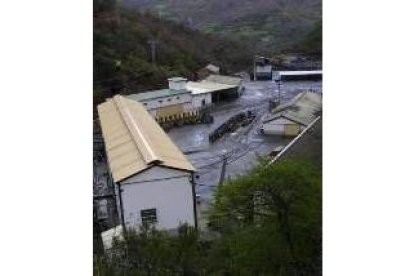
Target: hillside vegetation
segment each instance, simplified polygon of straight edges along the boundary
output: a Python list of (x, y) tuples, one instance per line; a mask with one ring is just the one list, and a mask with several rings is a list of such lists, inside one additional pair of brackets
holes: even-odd
[(123, 5), (151, 11), (158, 16), (174, 21), (183, 22), (189, 26), (205, 32), (229, 36), (256, 44), (256, 52), (270, 54), (301, 49), (306, 49), (312, 52), (318, 52), (318, 48), (303, 47), (302, 43), (307, 43), (303, 40), (318, 24), (322, 15), (322, 0), (316, 0), (173, 0), (124, 0)]
[[(115, 3), (109, 0), (104, 1), (94, 0), (94, 54), (93, 58), (94, 68), (94, 99), (96, 103), (122, 90), (126, 93), (158, 88), (166, 86), (166, 78), (173, 76), (183, 76), (194, 80), (196, 71), (209, 63), (218, 64), (225, 72), (229, 73), (246, 68), (250, 64), (253, 53), (248, 45), (234, 40), (221, 38), (190, 29), (180, 24), (161, 20), (148, 13), (129, 10), (117, 7)], [(151, 61), (151, 50), (148, 40), (157, 40), (155, 62)]]

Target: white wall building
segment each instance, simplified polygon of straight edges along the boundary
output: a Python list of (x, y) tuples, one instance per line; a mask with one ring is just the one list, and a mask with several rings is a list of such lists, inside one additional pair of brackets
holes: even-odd
[(236, 98), (240, 96), (242, 79), (238, 77), (233, 77), (218, 75), (210, 75), (204, 80), (196, 82), (188, 81), (186, 88), (191, 91), (192, 97), (192, 104), (194, 108), (204, 107), (203, 106), (222, 101), (222, 100)]
[(263, 124), (261, 129), (262, 133), (272, 135), (295, 136), (315, 119), (317, 115), (316, 113), (322, 110), (322, 95), (312, 92), (302, 92), (295, 97), (290, 101), (288, 103), (277, 106), (272, 112), (265, 117), (262, 122)]
[(183, 154), (173, 143), (161, 128), (140, 103), (118, 95), (97, 106), (112, 178), (116, 186), (115, 190), (120, 221), (123, 226), (138, 229), (144, 222), (153, 225), (159, 229), (175, 229), (184, 223), (197, 227), (195, 192), (194, 187), (193, 174), (195, 170)]
[(151, 114), (155, 117), (163, 117), (185, 113), (193, 110), (192, 102), (192, 98), (191, 91), (187, 90), (186, 87), (187, 79), (178, 77), (168, 79), (169, 85), (168, 89), (157, 90), (128, 95), (127, 98), (133, 100), (137, 101), (142, 103)]

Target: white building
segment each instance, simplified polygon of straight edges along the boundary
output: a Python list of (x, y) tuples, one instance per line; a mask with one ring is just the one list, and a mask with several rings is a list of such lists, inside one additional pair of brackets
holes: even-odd
[(159, 229), (175, 229), (184, 223), (197, 227), (195, 191), (193, 178), (194, 168), (147, 111), (142, 104), (118, 95), (97, 106), (109, 165), (112, 178), (115, 184), (115, 191), (120, 222), (125, 227), (137, 228), (144, 223), (153, 225)]
[(186, 88), (191, 91), (192, 97), (192, 103), (194, 108), (197, 108), (216, 103), (221, 101), (239, 97), (241, 92), (241, 87), (242, 79), (238, 77), (234, 77), (218, 75), (210, 75), (204, 80), (196, 82), (188, 81)]
[(169, 85), (168, 89), (157, 90), (128, 95), (127, 98), (137, 101), (142, 103), (151, 114), (155, 117), (160, 118), (175, 115), (187, 113), (193, 111), (192, 100), (192, 96), (190, 91), (186, 89), (187, 79), (178, 77), (168, 79)]
[(239, 97), (241, 90), (241, 85), (242, 79), (238, 77), (234, 77), (218, 75), (210, 75), (204, 80), (198, 82), (188, 81), (184, 78), (178, 77), (168, 79), (170, 88), (166, 89), (143, 92), (126, 96), (129, 99), (142, 103), (151, 114), (159, 121), (173, 117), (181, 118), (191, 116), (198, 114), (199, 110), (204, 107), (220, 101)]
[(299, 94), (290, 101), (288, 103), (277, 106), (272, 112), (265, 117), (262, 122), (263, 124), (261, 129), (262, 133), (272, 135), (295, 136), (315, 119), (318, 112), (322, 110), (322, 95), (312, 92), (304, 92)]

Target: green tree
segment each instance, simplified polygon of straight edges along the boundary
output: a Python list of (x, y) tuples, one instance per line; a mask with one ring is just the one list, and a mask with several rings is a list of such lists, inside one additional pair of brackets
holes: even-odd
[(228, 263), (221, 266), (227, 267), (231, 273), (238, 273), (242, 271), (255, 274), (272, 274), (275, 270), (284, 275), (304, 272), (308, 275), (320, 273), (321, 249), (321, 174), (319, 168), (304, 160), (286, 160), (274, 165), (268, 166), (262, 164), (247, 176), (229, 182), (218, 188), (215, 197), (215, 202), (210, 214), (210, 219), (214, 227), (224, 235), (220, 244), (216, 245), (217, 255), (223, 254)]

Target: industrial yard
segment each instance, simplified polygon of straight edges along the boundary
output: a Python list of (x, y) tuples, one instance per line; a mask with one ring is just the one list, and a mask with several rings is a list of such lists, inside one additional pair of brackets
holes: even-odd
[[(274, 99), (278, 97), (278, 86), (272, 81), (259, 81), (257, 82), (244, 82), (245, 90), (241, 97), (235, 101), (218, 105), (212, 113), (215, 122), (209, 125), (205, 124), (191, 125), (172, 129), (167, 133), (174, 142), (187, 156), (198, 170), (200, 176), (198, 180), (199, 192), (204, 196), (208, 197), (210, 187), (218, 183), (224, 156), (228, 156), (228, 165), (226, 171), (226, 177), (233, 177), (244, 171), (250, 169), (256, 158), (256, 153), (262, 156), (270, 153), (272, 149), (280, 145), (284, 145), (290, 141), (290, 139), (277, 136), (264, 136), (257, 132), (261, 124), (261, 118), (268, 112), (269, 100)], [(214, 143), (210, 144), (208, 138), (209, 133), (211, 132), (227, 119), (244, 110), (253, 110), (257, 112), (257, 116), (251, 125), (239, 129), (234, 133), (226, 135)], [(306, 81), (302, 82), (288, 82), (281, 85), (281, 101), (286, 102), (301, 92), (312, 89), (313, 91), (321, 93), (322, 89), (321, 82), (315, 82)]]
[[(199, 216), (207, 208), (212, 197), (214, 189), (220, 181), (221, 176), (227, 179), (243, 174), (257, 164), (259, 156), (263, 157), (268, 155), (274, 148), (288, 144), (292, 139), (279, 136), (267, 136), (259, 133), (262, 117), (268, 113), (270, 99), (274, 100), (278, 98), (279, 86), (273, 81), (243, 81), (244, 91), (240, 98), (234, 101), (217, 105), (212, 113), (215, 122), (209, 125), (203, 124), (185, 126), (171, 129), (167, 134), (186, 155), (190, 161), (196, 168), (198, 177), (196, 181), (196, 191), (199, 196)], [(233, 133), (225, 135), (214, 143), (210, 143), (208, 137), (210, 133), (229, 118), (244, 110), (252, 110), (257, 113), (257, 117), (250, 125), (240, 128)], [(281, 103), (287, 102), (301, 92), (311, 90), (318, 93), (322, 93), (322, 81), (295, 81), (282, 83), (280, 87)], [(224, 158), (227, 158), (224, 175), (222, 176)]]

